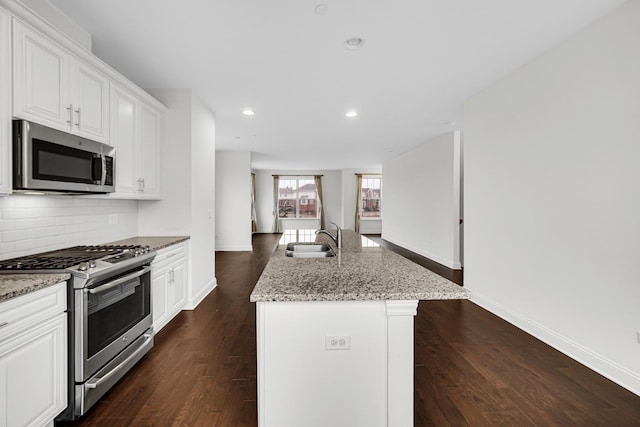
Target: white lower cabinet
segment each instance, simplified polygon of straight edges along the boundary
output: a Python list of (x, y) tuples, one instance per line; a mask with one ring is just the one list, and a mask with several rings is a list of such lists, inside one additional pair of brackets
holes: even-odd
[(152, 310), (154, 331), (157, 332), (163, 327), (181, 311), (186, 301), (187, 275), (188, 252), (186, 243), (181, 243), (159, 250), (152, 266)]
[(67, 407), (67, 340), (66, 283), (64, 282), (47, 288), (0, 303), (0, 427), (40, 426), (52, 425), (54, 418)]

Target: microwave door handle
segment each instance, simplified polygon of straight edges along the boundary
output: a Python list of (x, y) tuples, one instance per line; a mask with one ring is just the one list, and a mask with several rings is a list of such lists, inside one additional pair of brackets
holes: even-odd
[(103, 285), (93, 288), (88, 289), (88, 293), (95, 294), (103, 292), (115, 287), (130, 280), (136, 278), (145, 274), (151, 270), (151, 266), (146, 266), (145, 268), (123, 277), (107, 283)]
[(101, 184), (102, 185), (106, 185), (107, 168), (107, 164), (106, 156), (101, 156), (102, 164)]
[(96, 183), (102, 183), (103, 176), (104, 172), (103, 161), (104, 163), (103, 157), (99, 155), (94, 155), (92, 162), (92, 180)]

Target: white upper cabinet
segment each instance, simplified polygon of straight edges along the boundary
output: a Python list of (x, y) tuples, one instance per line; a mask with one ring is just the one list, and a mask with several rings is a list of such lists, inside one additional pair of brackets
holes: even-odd
[(73, 132), (91, 139), (97, 140), (108, 143), (109, 134), (108, 129), (109, 107), (109, 79), (103, 74), (99, 72), (92, 67), (80, 61), (73, 61), (75, 74), (72, 79), (75, 84), (73, 85), (74, 95), (72, 99), (73, 116)]
[(160, 174), (160, 114), (142, 102), (140, 110), (140, 128), (139, 143), (140, 173), (141, 185), (140, 189), (145, 198), (156, 198), (160, 197), (160, 183), (161, 179)]
[(13, 115), (64, 131), (73, 133), (102, 142), (108, 142), (109, 79), (94, 68), (75, 58), (67, 51), (51, 40), (17, 20), (14, 19), (13, 61), (14, 85)]
[(160, 187), (160, 112), (141, 101), (125, 88), (112, 83), (111, 88), (111, 134), (110, 141), (116, 149), (116, 191), (109, 196), (115, 198), (156, 199), (161, 198)]
[(11, 175), (11, 87), (11, 20), (9, 15), (0, 8), (0, 194), (8, 194), (12, 192)]
[(123, 196), (130, 195), (133, 199), (137, 195), (138, 187), (137, 144), (138, 101), (131, 93), (115, 84), (111, 86), (111, 94), (110, 98), (111, 102), (111, 143), (116, 148), (115, 177), (115, 194)]
[(14, 21), (14, 48), (13, 52), (14, 90), (14, 116), (38, 122), (44, 125), (68, 131), (70, 125), (71, 111), (66, 108), (70, 105), (68, 86), (68, 71), (70, 56), (64, 49), (38, 33), (29, 29), (17, 21)]

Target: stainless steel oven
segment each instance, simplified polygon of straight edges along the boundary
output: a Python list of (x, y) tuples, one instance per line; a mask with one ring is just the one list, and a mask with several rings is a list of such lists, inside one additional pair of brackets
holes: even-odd
[(128, 271), (121, 275), (90, 284), (90, 286), (74, 290), (74, 336), (75, 408), (76, 416), (80, 416), (89, 408), (143, 356), (153, 345), (151, 302), (150, 266), (147, 265)]

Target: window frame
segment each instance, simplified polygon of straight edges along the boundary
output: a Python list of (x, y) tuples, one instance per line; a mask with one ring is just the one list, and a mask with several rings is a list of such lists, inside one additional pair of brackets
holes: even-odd
[[(320, 208), (317, 185), (315, 189), (315, 198), (312, 199), (307, 196), (300, 196), (300, 181), (308, 181), (315, 186), (315, 175), (306, 175), (286, 176), (282, 175), (279, 177), (278, 198), (278, 219), (295, 220), (320, 220)], [(279, 187), (283, 181), (295, 181), (295, 198), (288, 199), (280, 197), (280, 190), (284, 187)], [(290, 217), (286, 216), (281, 216), (280, 210), (281, 200), (293, 201), (293, 212), (294, 216)], [(307, 217), (301, 216), (301, 206), (309, 206), (309, 200), (315, 200), (315, 217)], [(285, 203), (285, 206), (290, 206), (289, 204)], [(310, 184), (306, 182), (302, 185)], [(283, 215), (287, 215), (286, 210)]]
[[(361, 195), (361, 199), (359, 205), (359, 213), (361, 221), (377, 221), (382, 220), (382, 185), (383, 187), (382, 175), (372, 175), (362, 174), (362, 186), (359, 190)], [(379, 189), (378, 206), (377, 206), (379, 214), (378, 216), (365, 216), (365, 205), (364, 201), (365, 197), (364, 186), (367, 180), (373, 180), (379, 180)], [(368, 188), (373, 188), (371, 187), (365, 187)]]

